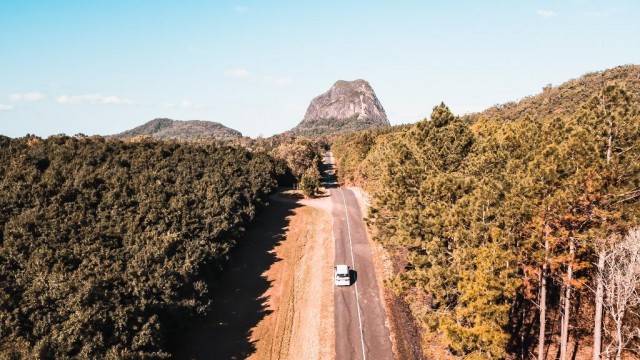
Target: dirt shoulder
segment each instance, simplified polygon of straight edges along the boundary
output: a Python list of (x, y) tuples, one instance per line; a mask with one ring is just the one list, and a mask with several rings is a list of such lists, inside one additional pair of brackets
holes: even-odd
[[(333, 291), (332, 280), (333, 248), (332, 225), (330, 213), (326, 211), (326, 201), (322, 199), (296, 201), (302, 206), (295, 209), (289, 220), (289, 224), (283, 241), (274, 248), (274, 254), (279, 260), (270, 267), (263, 275), (272, 285), (264, 294), (267, 299), (267, 310), (269, 314), (252, 329), (251, 339), (256, 345), (256, 352), (249, 358), (254, 359), (327, 359), (334, 357), (333, 318)], [(294, 193), (280, 193), (276, 198), (281, 201), (290, 201)]]
[(205, 317), (197, 319), (174, 340), (173, 352), (175, 359), (331, 359), (335, 356), (332, 271), (334, 248), (330, 210), (330, 197), (301, 201), (300, 196), (290, 191), (281, 191), (274, 196), (270, 205), (258, 215), (229, 256), (230, 260), (226, 268), (210, 285), (212, 296), (212, 309)]

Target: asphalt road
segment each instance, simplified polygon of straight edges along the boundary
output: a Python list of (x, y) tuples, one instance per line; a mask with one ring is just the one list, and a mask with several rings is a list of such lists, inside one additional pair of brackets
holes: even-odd
[[(380, 290), (376, 281), (373, 260), (367, 237), (365, 224), (356, 197), (351, 190), (334, 188), (330, 190), (333, 208), (333, 227), (335, 242), (335, 264), (348, 264), (354, 271), (355, 282), (350, 286), (334, 287), (335, 313), (335, 337), (336, 359), (393, 359), (392, 347), (389, 330), (385, 324), (386, 316), (381, 300)], [(329, 157), (328, 162), (333, 162)]]

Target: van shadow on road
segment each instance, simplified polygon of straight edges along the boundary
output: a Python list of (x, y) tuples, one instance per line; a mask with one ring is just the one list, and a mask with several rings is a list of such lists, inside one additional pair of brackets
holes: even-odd
[(352, 285), (356, 283), (357, 279), (357, 271), (352, 269), (350, 269), (349, 272), (350, 280), (350, 284)]
[(267, 299), (264, 295), (271, 284), (262, 274), (280, 259), (275, 256), (273, 251), (285, 237), (285, 232), (294, 209), (300, 205), (294, 203), (274, 201), (259, 214), (253, 223), (249, 225), (248, 230), (229, 255), (229, 262), (219, 276), (208, 284), (211, 294), (212, 306), (209, 314), (202, 318), (194, 319), (189, 328), (172, 341), (174, 359), (245, 359), (256, 351), (256, 346), (251, 341), (251, 330), (272, 311), (266, 309)]

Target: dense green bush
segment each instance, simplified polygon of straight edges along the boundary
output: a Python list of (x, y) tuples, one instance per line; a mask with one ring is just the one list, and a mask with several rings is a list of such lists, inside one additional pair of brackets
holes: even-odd
[(300, 181), (300, 188), (305, 196), (309, 198), (315, 197), (318, 193), (320, 189), (320, 174), (317, 169), (313, 168), (308, 168), (304, 173)]
[(195, 314), (207, 311), (209, 304), (204, 276), (218, 269), (244, 228), (276, 187), (277, 172), (274, 160), (265, 154), (232, 147), (149, 141), (130, 143), (95, 138), (51, 137), (45, 140), (31, 136), (18, 139), (0, 138), (0, 358), (166, 358), (166, 338), (175, 325)]

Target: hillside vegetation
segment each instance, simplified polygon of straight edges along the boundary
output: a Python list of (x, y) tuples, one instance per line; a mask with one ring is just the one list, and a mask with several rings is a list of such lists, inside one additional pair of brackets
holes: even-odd
[(0, 288), (0, 357), (10, 359), (62, 359), (66, 358), (109, 359), (167, 358), (167, 339), (192, 315), (205, 313), (210, 306), (206, 278), (220, 269), (230, 249), (277, 185), (276, 179), (285, 169), (265, 153), (223, 146), (147, 141), (127, 143), (98, 137), (80, 138), (57, 136), (46, 139), (28, 136), (18, 139), (0, 137)]
[(350, 133), (383, 126), (369, 119), (360, 119), (356, 116), (353, 117), (340, 119), (336, 118), (321, 119), (315, 120), (311, 123), (302, 123), (292, 130), (291, 129), (292, 134), (309, 137), (318, 137), (330, 135)]
[(637, 103), (640, 98), (640, 66), (634, 65), (626, 65), (603, 71), (589, 73), (579, 78), (570, 80), (558, 86), (553, 86), (549, 84), (543, 88), (543, 92), (533, 96), (526, 97), (516, 102), (510, 102), (494, 106), (479, 113), (472, 114), (467, 117), (477, 119), (481, 117), (498, 118), (505, 120), (516, 120), (525, 116), (540, 117), (570, 116), (580, 109), (583, 104), (599, 93), (607, 84), (616, 83), (624, 83), (626, 91)]
[[(360, 183), (371, 195), (370, 223), (375, 236), (396, 258), (400, 271), (386, 283), (406, 302), (423, 334), (423, 348), (426, 354), (442, 359), (441, 348), (450, 356), (468, 359), (500, 359), (541, 354), (568, 356), (568, 343), (594, 344), (594, 311), (604, 303), (603, 342), (612, 354), (632, 353), (622, 348), (639, 350), (640, 345), (631, 332), (640, 325), (639, 303), (629, 300), (623, 308), (614, 304), (622, 288), (607, 284), (607, 294), (595, 291), (606, 285), (613, 268), (597, 266), (599, 258), (609, 259), (634, 236), (633, 228), (640, 225), (640, 113), (637, 79), (638, 67), (622, 67), (603, 73), (591, 74), (512, 105), (491, 109), (474, 117), (456, 118), (444, 104), (434, 107), (430, 119), (387, 133), (374, 131), (345, 135), (332, 144), (342, 181)], [(562, 97), (562, 105), (543, 101), (548, 92)], [(626, 78), (628, 73), (630, 82), (607, 82)], [(622, 273), (633, 274), (631, 266)]]

